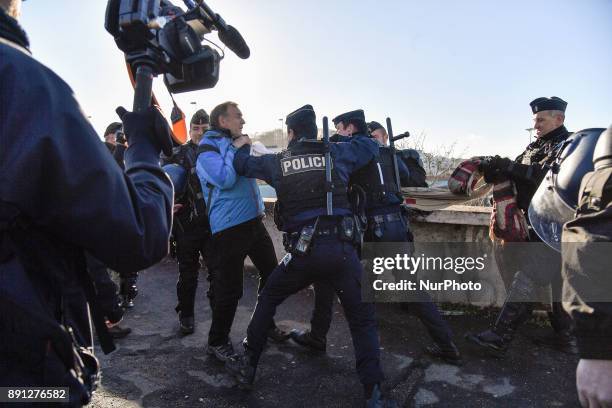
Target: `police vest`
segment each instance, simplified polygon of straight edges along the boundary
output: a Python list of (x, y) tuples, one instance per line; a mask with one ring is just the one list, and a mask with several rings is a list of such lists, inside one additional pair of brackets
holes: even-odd
[[(523, 153), (516, 158), (515, 162), (527, 165), (539, 164), (541, 166), (551, 165), (555, 160), (560, 151), (561, 143), (571, 135), (563, 125), (542, 139), (538, 139), (529, 145)], [(526, 176), (532, 182), (519, 181), (515, 180), (515, 184), (517, 189), (517, 201), (519, 208), (526, 211), (532, 198), (542, 179), (537, 176), (530, 173)]]
[(378, 160), (371, 160), (368, 164), (351, 175), (350, 184), (358, 186), (363, 189), (366, 195), (366, 207), (370, 208), (384, 204), (387, 195), (399, 195), (395, 175), (392, 153), (390, 147), (380, 147), (379, 151), (380, 153)]
[(186, 188), (182, 196), (178, 197), (177, 200), (188, 207), (192, 217), (197, 217), (206, 215), (206, 205), (203, 196), (201, 184), (196, 171), (196, 165), (198, 146), (191, 142), (188, 142), (180, 146), (174, 148), (172, 157), (168, 159), (167, 164), (174, 163), (179, 165), (184, 168), (188, 175)]
[[(276, 189), (281, 214), (283, 217), (296, 215), (304, 211), (326, 207), (326, 195), (325, 160), (324, 143), (315, 141), (301, 141), (278, 155), (281, 177)], [(350, 209), (347, 192), (347, 185), (338, 175), (334, 167), (332, 158), (332, 193), (333, 207)]]
[(544, 164), (550, 164), (556, 157), (557, 147), (559, 143), (567, 139), (571, 133), (569, 132), (563, 126), (551, 132), (554, 133), (544, 139), (538, 139), (529, 145), (526, 149), (515, 161), (526, 165), (530, 165), (535, 163)]

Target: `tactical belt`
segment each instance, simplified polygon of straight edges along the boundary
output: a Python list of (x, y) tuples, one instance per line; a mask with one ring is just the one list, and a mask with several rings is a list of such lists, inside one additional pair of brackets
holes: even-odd
[[(340, 230), (337, 226), (332, 227), (324, 228), (320, 227), (312, 234), (317, 237), (332, 237), (339, 236)], [(292, 242), (300, 237), (301, 231), (296, 231), (298, 232), (286, 233), (283, 234), (283, 242)]]
[(401, 213), (397, 212), (398, 213), (393, 213), (382, 215), (369, 216), (367, 220), (372, 221), (377, 224), (381, 224), (385, 222), (385, 221), (392, 222), (402, 220)]
[[(314, 225), (307, 225), (301, 228), (300, 231), (283, 234), (283, 244), (286, 251), (292, 253), (305, 243), (300, 244), (302, 238), (305, 231), (315, 229), (311, 233), (306, 247), (310, 246), (311, 242), (317, 238), (328, 237), (333, 237), (343, 242), (348, 242), (357, 245), (361, 245), (362, 234), (354, 217), (342, 217), (338, 220), (336, 225), (329, 225), (320, 226), (318, 220), (322, 217), (319, 217)], [(301, 252), (302, 255), (307, 252), (307, 249)]]

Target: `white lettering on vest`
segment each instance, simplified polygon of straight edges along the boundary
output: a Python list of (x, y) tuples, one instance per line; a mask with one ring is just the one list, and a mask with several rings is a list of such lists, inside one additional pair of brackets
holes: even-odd
[(310, 154), (312, 155), (303, 155), (291, 158), (281, 159), (281, 165), (283, 176), (309, 171), (318, 170), (325, 170), (325, 161), (323, 155)]

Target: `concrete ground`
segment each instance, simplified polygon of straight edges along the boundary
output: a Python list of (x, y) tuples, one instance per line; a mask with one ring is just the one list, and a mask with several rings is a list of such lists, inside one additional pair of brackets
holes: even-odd
[[(173, 260), (167, 260), (140, 274), (136, 306), (127, 314), (123, 324), (134, 329), (131, 335), (117, 342), (118, 350), (106, 356), (98, 349), (103, 371), (102, 385), (90, 406), (107, 408), (118, 407), (359, 407), (363, 406), (362, 389), (354, 369), (353, 350), (348, 328), (340, 305), (335, 305), (333, 325), (328, 338), (327, 355), (312, 354), (291, 342), (269, 346), (262, 356), (253, 392), (239, 390), (222, 365), (206, 355), (204, 350), (211, 317), (205, 294), (208, 285), (202, 272), (196, 302), (196, 332), (188, 336), (180, 336), (175, 312), (177, 267)], [(578, 405), (575, 389), (575, 357), (532, 345), (527, 335), (548, 329), (536, 320), (529, 321), (518, 336), (505, 360), (481, 358), (462, 339), (466, 331), (484, 329), (494, 318), (494, 311), (477, 311), (469, 309), (447, 316), (466, 361), (462, 367), (447, 365), (428, 358), (421, 350), (430, 341), (421, 323), (394, 304), (380, 304), (378, 308), (383, 367), (387, 377), (383, 388), (406, 407), (573, 407)], [(311, 289), (306, 289), (287, 300), (277, 311), (277, 324), (284, 328), (304, 327), (311, 313), (313, 296)], [(256, 298), (256, 270), (247, 267), (245, 282), (245, 295), (241, 301), (232, 332), (232, 339), (236, 348), (244, 336)]]

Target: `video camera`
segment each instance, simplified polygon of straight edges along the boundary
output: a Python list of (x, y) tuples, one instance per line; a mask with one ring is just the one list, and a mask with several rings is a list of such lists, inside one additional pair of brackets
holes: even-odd
[(105, 18), (105, 28), (114, 38), (117, 45), (126, 55), (126, 59), (135, 73), (136, 85), (135, 108), (144, 109), (149, 106), (151, 98), (151, 82), (154, 75), (163, 74), (165, 83), (171, 94), (211, 88), (215, 86), (219, 77), (219, 65), (222, 58), (216, 50), (202, 43), (204, 36), (214, 30), (218, 31), (219, 39), (240, 58), (245, 59), (250, 56), (250, 50), (244, 39), (235, 28), (227, 24), (220, 15), (215, 13), (201, 0), (183, 0), (189, 11), (184, 11), (167, 0), (108, 0)]

